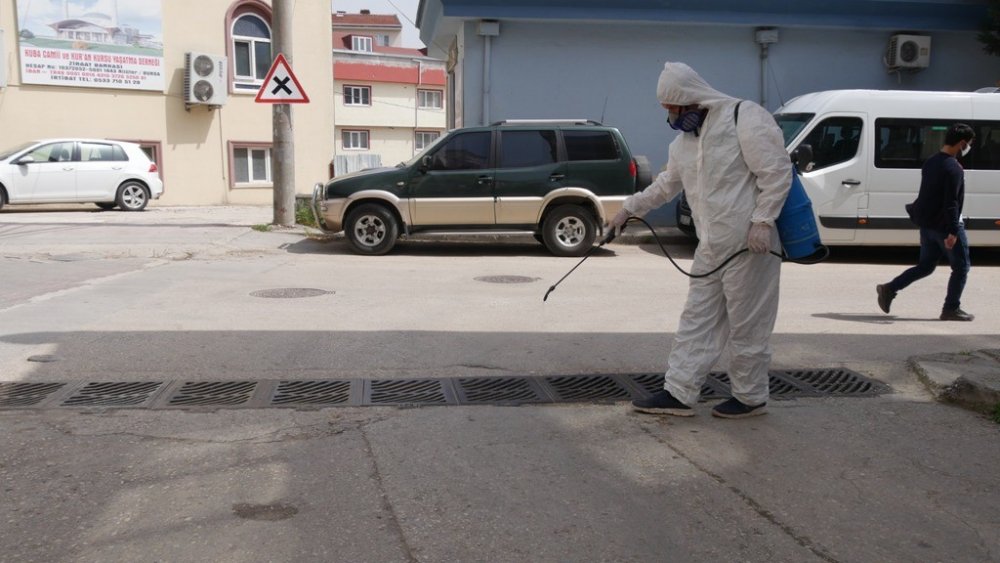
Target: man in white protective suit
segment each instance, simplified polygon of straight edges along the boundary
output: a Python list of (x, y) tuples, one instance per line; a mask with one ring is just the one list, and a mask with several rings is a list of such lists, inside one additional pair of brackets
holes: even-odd
[(608, 223), (608, 228), (621, 228), (630, 216), (642, 216), (674, 198), (683, 189), (686, 193), (699, 238), (692, 269), (694, 276), (711, 271), (739, 250), (750, 248), (714, 274), (690, 280), (689, 292), (669, 358), (663, 390), (649, 398), (632, 401), (637, 412), (692, 416), (704, 382), (728, 342), (731, 359), (728, 371), (733, 397), (713, 407), (712, 414), (724, 418), (741, 418), (763, 414), (769, 394), (770, 341), (778, 309), (781, 259), (769, 251), (781, 251), (775, 223), (792, 183), (792, 166), (784, 145), (782, 133), (772, 116), (757, 103), (735, 99), (712, 88), (687, 64), (667, 62), (658, 80), (657, 97), (668, 113), (668, 125), (682, 132), (670, 144), (667, 165), (650, 186), (626, 199), (622, 210)]

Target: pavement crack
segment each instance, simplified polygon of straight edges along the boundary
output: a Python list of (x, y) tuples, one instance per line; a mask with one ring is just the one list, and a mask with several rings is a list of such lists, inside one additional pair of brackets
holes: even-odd
[(832, 556), (821, 546), (816, 545), (809, 537), (799, 533), (790, 525), (783, 522), (773, 513), (762, 505), (748, 493), (736, 486), (731, 484), (722, 476), (705, 467), (665, 440), (660, 436), (652, 432), (646, 424), (636, 421), (637, 425), (641, 431), (689, 463), (699, 471), (703, 473), (727, 489), (738, 497), (753, 511), (779, 529), (802, 547), (808, 550), (821, 559), (830, 563), (841, 563)]
[(413, 555), (412, 550), (407, 541), (403, 528), (385, 487), (379, 464), (364, 424), (360, 424), (358, 429), (363, 440), (366, 452), (371, 461), (372, 469), (371, 477), (376, 483), (381, 503), (382, 510), (389, 514), (389, 525), (398, 538), (401, 547), (408, 561), (412, 563), (417, 563), (418, 559)]

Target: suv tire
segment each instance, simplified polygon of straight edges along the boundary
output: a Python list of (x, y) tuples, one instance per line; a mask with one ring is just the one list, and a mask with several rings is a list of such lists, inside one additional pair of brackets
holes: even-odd
[(555, 208), (547, 215), (542, 227), (542, 235), (545, 245), (551, 253), (557, 256), (575, 257), (585, 254), (593, 245), (596, 238), (596, 223), (591, 212), (583, 207), (573, 204), (566, 204)]
[(389, 252), (394, 246), (398, 237), (399, 229), (399, 224), (394, 214), (383, 205), (369, 203), (360, 205), (348, 213), (344, 226), (345, 236), (356, 253), (364, 255), (383, 255)]

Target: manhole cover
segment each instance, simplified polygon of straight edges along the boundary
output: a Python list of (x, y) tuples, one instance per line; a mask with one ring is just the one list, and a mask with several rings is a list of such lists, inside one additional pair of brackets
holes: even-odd
[(251, 296), (263, 298), (300, 298), (313, 297), (335, 293), (331, 291), (312, 288), (278, 288), (276, 289), (271, 289), (255, 291), (250, 293)]
[(473, 278), (477, 281), (489, 283), (506, 284), (531, 283), (540, 280), (540, 278), (515, 275), (498, 275), (494, 276), (484, 276)]

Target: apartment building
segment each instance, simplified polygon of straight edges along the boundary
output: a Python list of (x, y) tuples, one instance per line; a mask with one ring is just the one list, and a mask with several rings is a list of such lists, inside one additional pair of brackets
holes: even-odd
[(379, 15), (363, 10), (357, 14), (335, 12), (332, 17), (335, 141), (334, 175), (340, 175), (369, 167), (390, 166), (410, 159), (446, 131), (447, 118), (445, 69), (443, 61), (428, 57), (424, 49), (401, 47), (401, 25), (396, 15)]

